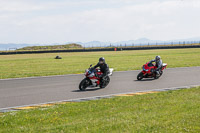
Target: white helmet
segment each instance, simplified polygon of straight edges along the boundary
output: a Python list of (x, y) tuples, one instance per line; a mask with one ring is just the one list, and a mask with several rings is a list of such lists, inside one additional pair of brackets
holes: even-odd
[(155, 60), (158, 61), (162, 58), (158, 55), (158, 56), (155, 57)]

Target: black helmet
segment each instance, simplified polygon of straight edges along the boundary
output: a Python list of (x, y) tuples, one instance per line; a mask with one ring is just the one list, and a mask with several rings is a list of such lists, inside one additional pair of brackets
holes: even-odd
[(99, 62), (100, 64), (105, 63), (105, 59), (106, 58), (102, 57), (100, 59), (99, 57)]

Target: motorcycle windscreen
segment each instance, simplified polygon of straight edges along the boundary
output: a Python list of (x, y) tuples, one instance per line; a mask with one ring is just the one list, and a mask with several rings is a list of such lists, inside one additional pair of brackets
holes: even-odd
[(148, 65), (144, 65), (143, 68), (143, 69), (148, 70), (149, 68), (149, 66)]
[(148, 63), (148, 67), (152, 67), (153, 65), (153, 63)]

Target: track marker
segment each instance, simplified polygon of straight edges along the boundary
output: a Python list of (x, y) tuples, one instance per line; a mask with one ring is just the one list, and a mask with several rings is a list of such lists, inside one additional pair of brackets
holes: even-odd
[(27, 107), (24, 107), (12, 108), (18, 110), (22, 110), (35, 109), (39, 107), (35, 106), (25, 106)]
[(128, 96), (141, 95), (149, 94), (156, 93), (160, 93), (156, 91), (150, 91), (148, 92), (143, 92), (131, 93), (125, 94), (115, 95), (118, 96)]
[(56, 105), (63, 104), (72, 103), (74, 102), (58, 102), (54, 104)]
[(45, 104), (37, 105), (34, 107), (49, 107), (54, 105), (56, 104), (52, 103), (50, 104)]
[(115, 95), (118, 96), (132, 96), (136, 94), (134, 93), (132, 94), (125, 94)]
[(32, 106), (26, 106), (24, 107), (12, 108), (18, 110), (23, 110), (34, 109), (42, 107), (49, 107), (54, 105), (56, 104), (53, 103), (49, 104), (44, 104)]
[[(69, 103), (73, 103), (71, 102), (60, 102), (56, 103), (43, 104), (32, 106), (28, 106), (22, 107), (12, 108), (15, 110), (24, 110), (33, 109), (45, 107), (49, 107), (55, 105), (64, 104)], [(0, 116), (2, 114), (0, 111)]]

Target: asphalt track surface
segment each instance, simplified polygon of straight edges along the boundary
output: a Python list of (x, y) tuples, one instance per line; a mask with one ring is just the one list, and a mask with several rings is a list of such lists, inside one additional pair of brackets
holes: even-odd
[(111, 76), (111, 81), (109, 85), (104, 89), (94, 88), (87, 89), (86, 91), (79, 91), (78, 86), (80, 82), (84, 77), (84, 74), (74, 75), (69, 75), (46, 77), (41, 77), (18, 79), (12, 79), (0, 80), (0, 109), (5, 108), (35, 104), (45, 103), (54, 101), (58, 101), (74, 99), (90, 97), (107, 95), (124, 93), (129, 92), (147, 91), (150, 90), (170, 88), (175, 87), (196, 85), (200, 85), (200, 67), (191, 67), (189, 68), (178, 68), (166, 69), (162, 77), (156, 80), (150, 79), (139, 81), (136, 80), (136, 76), (140, 71), (113, 72), (113, 76)]

